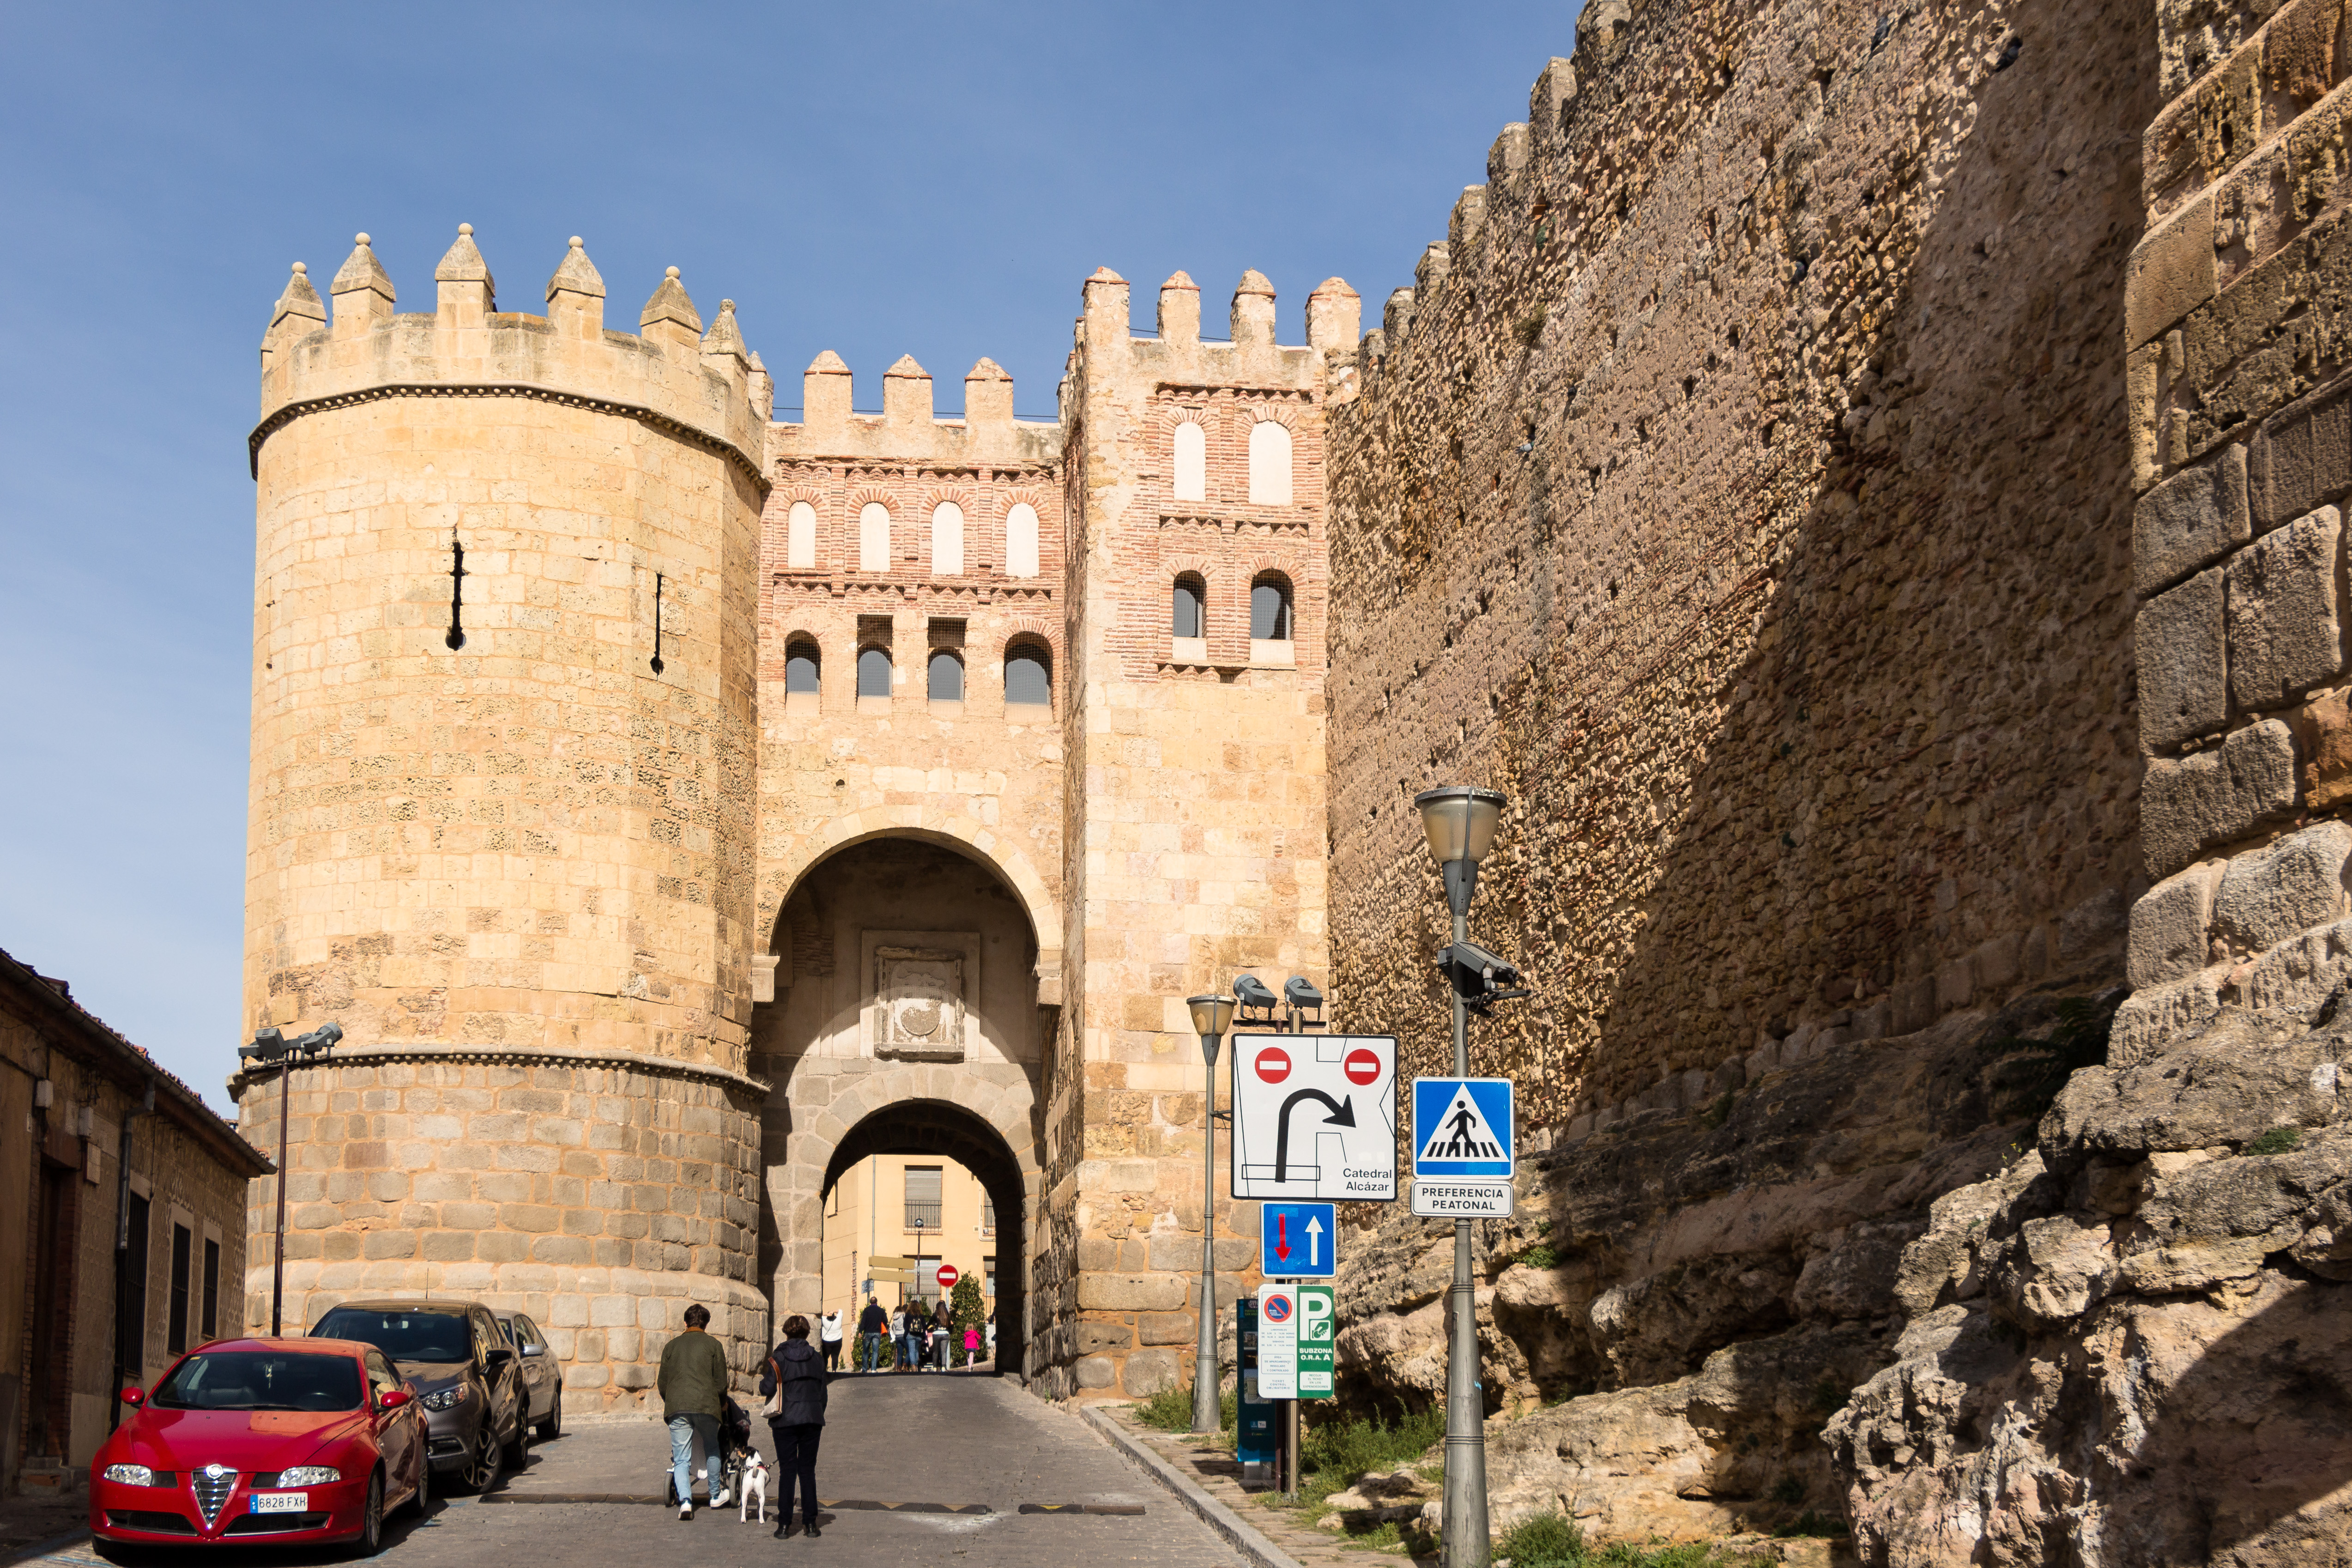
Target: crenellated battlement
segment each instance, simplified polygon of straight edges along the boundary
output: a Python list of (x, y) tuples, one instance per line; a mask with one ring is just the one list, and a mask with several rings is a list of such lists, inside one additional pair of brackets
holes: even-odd
[(436, 268), (436, 310), (429, 313), (395, 313), (396, 291), (363, 232), (330, 285), (331, 310), (299, 261), (274, 310), (261, 345), (261, 417), (248, 441), (254, 464), (269, 436), (309, 410), (390, 396), (447, 395), (539, 396), (608, 406), (713, 446), (755, 478), (762, 472), (763, 428), (772, 405), (772, 379), (744, 342), (730, 299), (707, 327), (673, 266), (648, 299), (634, 334), (604, 326), (605, 284), (576, 236), (545, 287), (546, 315), (499, 311), (493, 276), (467, 224)]
[(1212, 386), (1288, 386), (1302, 390), (1326, 384), (1337, 396), (1350, 380), (1360, 315), (1360, 298), (1341, 278), (1326, 279), (1309, 296), (1307, 305), (1308, 342), (1303, 346), (1280, 346), (1276, 340), (1276, 291), (1268, 279), (1254, 268), (1246, 270), (1231, 296), (1228, 341), (1202, 338), (1199, 289), (1181, 269), (1161, 285), (1154, 331), (1139, 335), (1130, 321), (1130, 286), (1119, 274), (1102, 267), (1085, 282), (1085, 312), (1076, 327), (1079, 342), (1089, 353), (1104, 351), (1124, 341), (1136, 369), (1160, 381)]
[(1062, 433), (1059, 423), (1014, 418), (1013, 378), (991, 359), (982, 357), (965, 376), (964, 414), (943, 419), (935, 415), (932, 378), (910, 355), (902, 355), (885, 374), (881, 414), (856, 412), (852, 372), (837, 354), (827, 349), (804, 372), (801, 421), (769, 424), (767, 458), (772, 471), (778, 462), (825, 458), (908, 461), (946, 465), (1053, 463), (1061, 455)]

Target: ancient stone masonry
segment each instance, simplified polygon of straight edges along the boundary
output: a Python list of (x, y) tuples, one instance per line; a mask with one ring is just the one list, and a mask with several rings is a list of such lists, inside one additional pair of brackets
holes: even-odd
[[(394, 287), (365, 237), (335, 279), (333, 321), (299, 267), (264, 338), (263, 416), (252, 437), (259, 517), (247, 1006), (254, 1025), (342, 1024), (343, 1045), (290, 1085), (289, 1314), (300, 1322), (359, 1291), (451, 1291), (524, 1309), (551, 1329), (577, 1414), (637, 1412), (685, 1300), (702, 1299), (746, 1369), (777, 1310), (814, 1310), (823, 1279), (827, 1193), (869, 1152), (939, 1155), (966, 1163), (986, 1189), (1003, 1358), (1054, 1393), (1146, 1394), (1188, 1376), (1201, 1227), (1215, 1226), (1228, 1292), (1244, 1281), (1255, 1209), (1200, 1214), (1200, 1139), (1209, 1114), (1181, 998), (1253, 968), (1325, 982), (1325, 411), (1352, 387), (1357, 299), (1335, 279), (1308, 296), (1305, 347), (1276, 344), (1273, 286), (1252, 271), (1234, 290), (1231, 342), (1202, 341), (1191, 280), (1170, 280), (1157, 334), (1129, 332), (1123, 281), (1092, 278), (1057, 424), (1015, 420), (1010, 378), (986, 359), (966, 375), (961, 416), (939, 416), (929, 374), (909, 356), (884, 374), (879, 415), (856, 413), (848, 366), (827, 352), (807, 368), (797, 418), (776, 419), (771, 378), (724, 302), (708, 326), (673, 268), (630, 335), (603, 329), (603, 281), (576, 239), (548, 285), (546, 318), (498, 312), (488, 267), (467, 229), (439, 264), (434, 315), (393, 315)], [(264, 1070), (234, 1080), (248, 1137), (275, 1139), (278, 1082)], [(276, 1189), (256, 1187), (247, 1321), (257, 1321)], [(870, 1217), (855, 1258), (922, 1255), (926, 1237)], [(1180, 584), (1199, 624), (1171, 621)]]
[[(297, 1070), (289, 1171), (288, 1317), (299, 1326), (354, 1292), (486, 1293), (548, 1324), (582, 1411), (635, 1408), (690, 1285), (742, 1355), (765, 1338), (766, 1304), (752, 1284), (758, 1109), (767, 1085), (745, 1073), (751, 994), (756, 574), (767, 389), (725, 301), (707, 328), (674, 269), (652, 291), (633, 334), (604, 328), (605, 286), (576, 239), (545, 287), (546, 316), (499, 312), (486, 259), (464, 228), (436, 268), (434, 312), (394, 315), (394, 288), (364, 235), (332, 282), (333, 321), (299, 266), (264, 337), (262, 419), (252, 436), (258, 516), (246, 994), (250, 1025), (341, 1022), (346, 1037), (331, 1065)], [(256, 1183), (246, 1321), (266, 1323), (275, 1187)], [(247, 1135), (275, 1146), (279, 1086), (267, 1070), (232, 1079)]]

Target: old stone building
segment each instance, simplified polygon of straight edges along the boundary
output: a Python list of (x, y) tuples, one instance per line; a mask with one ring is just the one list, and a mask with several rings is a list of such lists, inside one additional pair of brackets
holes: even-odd
[[(1357, 297), (1335, 279), (1307, 300), (1308, 343), (1277, 345), (1272, 286), (1251, 272), (1234, 292), (1230, 340), (1202, 339), (1197, 289), (1181, 273), (1160, 291), (1157, 332), (1130, 330), (1128, 285), (1106, 270), (1088, 279), (1057, 425), (1015, 420), (1009, 378), (985, 360), (967, 376), (962, 416), (937, 417), (929, 374), (902, 358), (866, 416), (837, 356), (809, 366), (797, 420), (772, 420), (772, 384), (725, 302), (708, 327), (675, 274), (658, 284), (631, 334), (604, 327), (604, 284), (576, 241), (547, 283), (545, 316), (502, 312), (468, 226), (436, 269), (436, 310), (404, 316), (364, 236), (321, 300), (298, 268), (264, 339), (263, 416), (252, 437), (259, 519), (247, 997), (253, 1026), (341, 1022), (344, 1041), (291, 1084), (288, 1280), (302, 1320), (355, 1290), (461, 1290), (524, 1305), (553, 1331), (578, 1413), (635, 1409), (686, 1298), (703, 1300), (741, 1357), (766, 1344), (772, 1310), (814, 1310), (823, 1287), (825, 1192), (872, 1153), (944, 1154), (974, 1172), (998, 1215), (1000, 1343), (1047, 1388), (1147, 1392), (1177, 1380), (1192, 1338), (1203, 1103), (1182, 998), (1249, 969), (1328, 980), (1323, 777), (1324, 414), (1352, 375)], [(233, 1081), (252, 1137), (277, 1136), (274, 1071)], [(1208, 1215), (1239, 1266), (1253, 1210)], [(268, 1184), (255, 1188), (256, 1282), (268, 1273)]]
[(0, 1125), (8, 1154), (0, 1161), (0, 1256), (9, 1287), (0, 1298), (0, 1492), (76, 1492), (86, 1487), (90, 1458), (115, 1425), (120, 1387), (152, 1383), (185, 1348), (240, 1329), (247, 1184), (272, 1166), (182, 1082), (74, 1001), (68, 982), (41, 975), (0, 952)]
[[(1186, 1376), (1202, 1226), (1244, 1286), (1255, 1205), (1198, 1206), (1203, 1104), (1181, 998), (1247, 972), (1328, 982), (1340, 1025), (1399, 1032), (1409, 1068), (1440, 1061), (1446, 1009), (1427, 961), (1443, 906), (1410, 802), (1432, 783), (1494, 784), (1514, 801), (1471, 919), (1536, 993), (1475, 1026), (1473, 1068), (1518, 1078), (1531, 1113), (1518, 1217), (1483, 1227), (1478, 1299), (1497, 1514), (1569, 1509), (1602, 1533), (1684, 1536), (1844, 1519), (1876, 1564), (2342, 1562), (2352, 1450), (2340, 1427), (2352, 1181), (2339, 1068), (2352, 970), (2352, 655), (2343, 631), (2352, 397), (2341, 337), (2347, 53), (2342, 1), (2030, 0), (1961, 8), (1592, 0), (1371, 331), (1336, 279), (1307, 297), (1302, 346), (1279, 343), (1270, 285), (1246, 273), (1219, 342), (1180, 272), (1144, 326), (1113, 272), (1087, 278), (1055, 423), (1023, 421), (985, 359), (947, 419), (909, 357), (865, 414), (834, 355), (810, 365), (794, 420), (723, 304), (709, 325), (672, 276), (628, 333), (603, 328), (604, 286), (575, 241), (535, 315), (502, 313), (469, 235), (441, 263), (436, 311), (404, 317), (364, 238), (322, 303), (299, 268), (264, 339), (247, 1002), (252, 1023), (343, 1022), (345, 1047), (296, 1082), (289, 1273), (308, 1312), (358, 1289), (478, 1290), (555, 1325), (578, 1411), (634, 1408), (684, 1298), (708, 1300), (738, 1347), (822, 1291), (827, 1188), (871, 1155), (961, 1162), (994, 1205), (1003, 1359), (1048, 1394), (1144, 1394)], [(1437, 1393), (1448, 1238), (1390, 1206), (1358, 1205), (1343, 1236), (1341, 1395), (1383, 1410)], [(274, 1096), (241, 1083), (247, 1131), (273, 1136)]]

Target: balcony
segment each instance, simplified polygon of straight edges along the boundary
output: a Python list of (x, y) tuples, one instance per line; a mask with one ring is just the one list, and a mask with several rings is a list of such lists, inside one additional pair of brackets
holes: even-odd
[(942, 1203), (939, 1201), (910, 1201), (904, 1204), (905, 1216), (904, 1227), (908, 1231), (922, 1230), (930, 1234), (938, 1234), (941, 1228)]

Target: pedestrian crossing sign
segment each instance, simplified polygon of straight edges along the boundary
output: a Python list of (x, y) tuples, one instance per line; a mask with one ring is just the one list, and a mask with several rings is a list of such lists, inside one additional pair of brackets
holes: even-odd
[(1512, 1081), (1499, 1079), (1418, 1079), (1413, 1085), (1412, 1126), (1415, 1177), (1488, 1177), (1508, 1179), (1514, 1175), (1515, 1158)]

